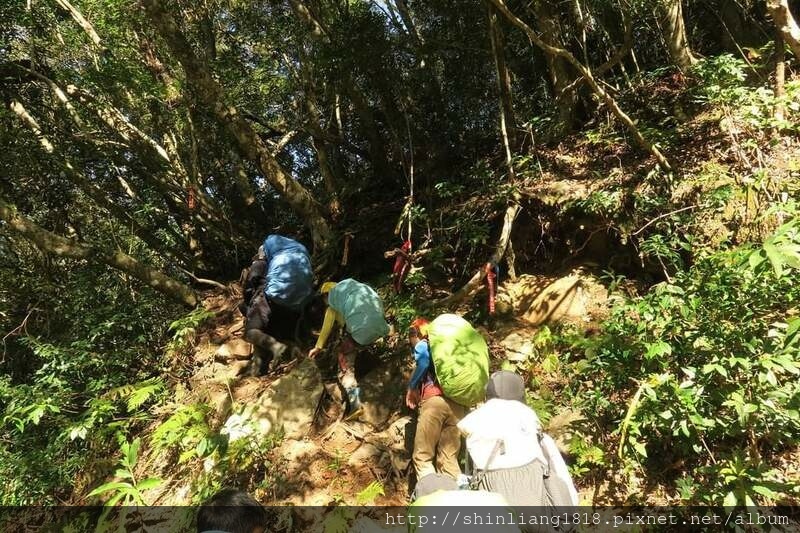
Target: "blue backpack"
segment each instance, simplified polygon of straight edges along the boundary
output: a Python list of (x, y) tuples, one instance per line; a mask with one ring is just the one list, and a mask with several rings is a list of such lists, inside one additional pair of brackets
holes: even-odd
[(313, 273), (309, 254), (305, 246), (292, 239), (275, 234), (266, 236), (263, 246), (268, 264), (266, 278), (265, 293), (269, 300), (296, 311), (301, 311), (310, 298), (313, 292)]

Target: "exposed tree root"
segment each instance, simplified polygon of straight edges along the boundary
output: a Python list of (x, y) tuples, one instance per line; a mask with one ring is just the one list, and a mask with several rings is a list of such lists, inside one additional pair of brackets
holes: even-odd
[[(508, 207), (505, 213), (503, 226), (494, 252), (487, 262), (498, 264), (501, 261), (507, 249), (514, 222), (521, 208), (518, 202), (519, 198), (515, 196), (512, 203)], [(475, 274), (461, 289), (446, 297), (428, 304), (427, 307), (445, 307), (454, 305), (462, 302), (468, 297), (472, 296), (480, 287), (486, 275), (485, 270), (482, 265)]]

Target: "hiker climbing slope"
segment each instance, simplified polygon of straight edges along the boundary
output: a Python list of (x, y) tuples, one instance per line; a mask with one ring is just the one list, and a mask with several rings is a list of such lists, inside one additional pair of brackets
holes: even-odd
[(429, 324), (423, 318), (413, 321), (408, 336), (414, 353), (416, 368), (406, 393), (406, 403), (412, 409), (419, 405), (419, 412), (412, 459), (418, 480), (434, 472), (443, 473), (457, 480), (460, 473), (458, 454), (460, 450), (460, 433), (456, 425), (470, 407), (483, 397), (483, 391), (488, 378), (488, 348), (484, 339), (469, 323), (458, 315), (443, 314)]
[(412, 459), (418, 481), (431, 474), (438, 473), (447, 475), (455, 482), (460, 473), (458, 458), (461, 444), (460, 433), (456, 425), (466, 412), (464, 407), (445, 397), (437, 380), (429, 349), (428, 333), (429, 323), (426, 319), (418, 318), (413, 321), (409, 330), (409, 341), (414, 357), (416, 365), (407, 387), (405, 402), (410, 409), (419, 407)]
[[(355, 359), (360, 348), (371, 344), (390, 332), (384, 316), (384, 307), (379, 295), (370, 286), (349, 278), (336, 283), (328, 282), (323, 284), (320, 291), (328, 306), (321, 331), (315, 347), (309, 351), (309, 357), (314, 359), (323, 351), (332, 332), (336, 336), (329, 354), (335, 357), (333, 364), (338, 364), (338, 380), (346, 392), (347, 404), (346, 416), (353, 418), (359, 415), (362, 409), (360, 390), (355, 375)], [(324, 362), (317, 363), (324, 367)]]
[[(313, 292), (313, 273), (308, 252), (304, 245), (292, 239), (278, 235), (268, 235), (265, 240), (251, 266), (245, 282), (244, 293), (244, 301), (240, 308), (245, 315), (245, 339), (254, 346), (250, 370), (251, 375), (261, 375), (265, 373), (270, 362), (275, 365), (289, 347), (268, 333), (268, 324), (278, 315), (282, 318), (281, 325), (287, 329), (298, 320), (304, 306), (308, 303)], [(286, 331), (282, 337), (289, 338), (293, 332)]]
[[(501, 494), (522, 514), (541, 512), (552, 516), (572, 512), (578, 503), (578, 497), (566, 466), (552, 439), (543, 433), (538, 415), (525, 404), (525, 389), (522, 377), (509, 371), (500, 371), (493, 373), (486, 388), (487, 401), (460, 421), (458, 426), (465, 434), (469, 456), (477, 469), (470, 484), (473, 488), (491, 491)], [(522, 527), (523, 531), (536, 531), (539, 529)], [(562, 525), (562, 530), (568, 529), (567, 525)]]

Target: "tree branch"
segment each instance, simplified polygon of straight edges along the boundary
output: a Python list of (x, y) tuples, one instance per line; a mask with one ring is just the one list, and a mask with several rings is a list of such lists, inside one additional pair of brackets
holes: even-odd
[(321, 206), (302, 185), (283, 169), (249, 123), (242, 116), (236, 107), (225, 103), (222, 87), (214, 78), (207, 64), (201, 61), (171, 14), (165, 9), (160, 0), (140, 0), (151, 20), (171, 51), (181, 64), (188, 80), (200, 102), (210, 108), (217, 120), (233, 137), (242, 153), (257, 165), (262, 174), (294, 211), (298, 213), (311, 231), (315, 246), (321, 251), (328, 247), (333, 241), (333, 233), (328, 221), (323, 217)]
[(19, 214), (14, 206), (0, 198), (0, 219), (4, 220), (12, 230), (17, 232), (30, 241), (43, 251), (63, 257), (100, 262), (127, 273), (143, 282), (154, 289), (190, 307), (197, 305), (198, 299), (192, 290), (184, 284), (167, 276), (161, 272), (139, 262), (132, 257), (118, 250), (114, 251), (102, 249), (90, 244), (74, 241), (46, 230), (37, 225), (29, 219)]
[(66, 10), (88, 35), (95, 46), (101, 47), (101, 39), (91, 24), (71, 3), (66, 0), (56, 0), (57, 4)]
[[(624, 58), (631, 50), (633, 46), (633, 25), (631, 24), (627, 14), (623, 13), (623, 22), (625, 33), (622, 45), (618, 47), (613, 55), (604, 63), (597, 67), (594, 71), (594, 76), (599, 76), (604, 74), (622, 62)], [(557, 98), (563, 98), (563, 96), (573, 91), (587, 80), (581, 77), (571, 83), (560, 92)]]
[[(505, 212), (503, 226), (494, 251), (488, 262), (496, 264), (499, 264), (505, 253), (509, 242), (514, 220), (521, 208), (519, 202), (515, 202), (509, 205)], [(486, 271), (482, 266), (469, 281), (460, 289), (454, 293), (444, 298), (426, 305), (426, 307), (442, 307), (454, 305), (462, 301), (467, 297), (480, 288), (482, 282), (486, 275)]]
[(568, 50), (548, 44), (541, 39), (534, 30), (510, 11), (503, 0), (486, 0), (497, 8), (505, 17), (526, 34), (531, 42), (546, 53), (563, 58), (579, 71), (589, 84), (592, 90), (609, 108), (612, 112), (626, 127), (633, 137), (637, 145), (654, 156), (661, 167), (668, 172), (672, 169), (668, 161), (658, 148), (645, 139), (633, 121), (619, 106), (614, 98), (600, 86), (589, 68), (581, 63)]
[(169, 247), (166, 247), (156, 239), (156, 232), (152, 227), (146, 228), (142, 226), (124, 209), (115, 203), (107, 191), (103, 190), (75, 168), (64, 155), (59, 152), (53, 144), (43, 133), (37, 122), (17, 99), (12, 99), (9, 108), (32, 133), (38, 139), (43, 151), (49, 155), (57, 156), (61, 159), (64, 174), (71, 182), (82, 190), (100, 206), (110, 213), (114, 217), (126, 225), (130, 223), (130, 231), (155, 251), (178, 262), (187, 260), (185, 256), (180, 256)]

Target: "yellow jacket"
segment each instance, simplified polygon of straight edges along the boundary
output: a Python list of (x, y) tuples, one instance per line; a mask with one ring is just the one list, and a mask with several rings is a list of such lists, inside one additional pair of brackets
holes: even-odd
[[(334, 325), (341, 327), (345, 325), (344, 316), (340, 313), (329, 306), (328, 305), (325, 315), (321, 331), (317, 341), (315, 347), (322, 350), (326, 344)], [(321, 285), (320, 291), (323, 295), (329, 293), (332, 288), (336, 286), (336, 282), (326, 282)]]

